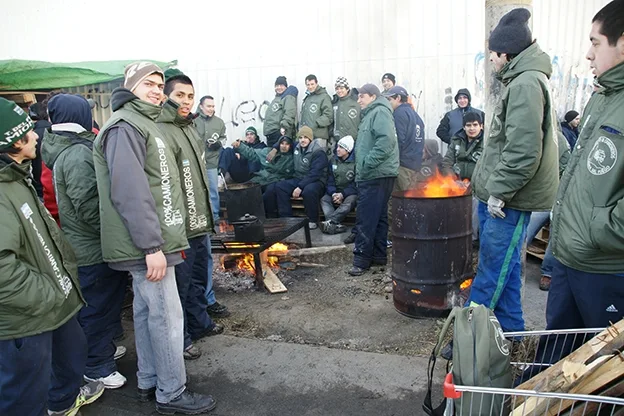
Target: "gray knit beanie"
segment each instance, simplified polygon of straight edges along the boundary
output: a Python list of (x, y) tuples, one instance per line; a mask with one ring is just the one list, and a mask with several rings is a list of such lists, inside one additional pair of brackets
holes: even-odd
[(532, 44), (532, 35), (527, 22), (532, 14), (526, 8), (518, 8), (512, 10), (503, 16), (496, 27), (491, 33), (489, 40), (489, 50), (500, 53), (512, 54), (514, 55), (518, 54)]

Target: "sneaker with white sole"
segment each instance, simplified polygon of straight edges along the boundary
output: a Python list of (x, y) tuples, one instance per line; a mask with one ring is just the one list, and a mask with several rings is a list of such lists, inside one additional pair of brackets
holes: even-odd
[(103, 383), (95, 381), (97, 382), (91, 382), (81, 387), (73, 405), (69, 408), (61, 411), (54, 411), (48, 410), (48, 415), (55, 416), (75, 416), (79, 414), (79, 411), (82, 406), (90, 404), (97, 400), (103, 393), (105, 389)]
[(127, 351), (126, 347), (122, 346), (117, 346), (114, 355), (114, 360), (118, 360), (124, 356), (126, 356), (125, 355)]
[(104, 387), (107, 389), (116, 389), (121, 387), (125, 384), (127, 380), (123, 375), (116, 371), (107, 376), (95, 379), (84, 376), (84, 379), (89, 382), (93, 382), (95, 381), (103, 383)]

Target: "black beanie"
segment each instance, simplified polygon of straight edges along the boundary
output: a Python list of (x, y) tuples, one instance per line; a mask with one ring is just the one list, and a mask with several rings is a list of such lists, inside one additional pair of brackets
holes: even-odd
[(274, 86), (280, 85), (284, 85), (285, 87), (289, 87), (288, 86), (287, 80), (285, 76), (278, 76), (276, 79)]
[(396, 85), (396, 80), (395, 76), (391, 73), (385, 73), (382, 77), (382, 82), (385, 79), (389, 79), (392, 83)]
[(569, 123), (576, 118), (580, 114), (576, 111), (574, 110), (570, 110), (572, 111), (569, 111), (565, 114), (564, 119), (567, 123)]
[(517, 55), (532, 44), (532, 36), (528, 24), (531, 13), (526, 8), (518, 8), (512, 10), (503, 16), (493, 31), (491, 32), (489, 40), (489, 50), (496, 52)]

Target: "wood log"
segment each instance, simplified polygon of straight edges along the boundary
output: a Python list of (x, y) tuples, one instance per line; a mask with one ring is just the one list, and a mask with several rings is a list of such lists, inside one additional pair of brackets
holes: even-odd
[[(569, 392), (589, 394), (600, 387), (624, 375), (624, 367), (622, 358), (619, 352), (624, 341), (624, 319), (603, 331), (566, 357), (551, 367), (517, 387), (522, 390), (534, 390), (548, 392)], [(516, 409), (512, 412), (513, 416), (533, 414), (539, 415), (544, 414), (549, 403), (548, 399), (539, 398), (534, 397), (516, 397)]]
[[(608, 412), (611, 408), (610, 405), (605, 405), (598, 402), (588, 402), (587, 406), (583, 405), (575, 405), (575, 408), (570, 412), (569, 416), (583, 416), (595, 414), (600, 410), (604, 412), (605, 408)], [(624, 396), (624, 379), (620, 379), (613, 385), (604, 389), (600, 389), (593, 393), (601, 396), (616, 397), (620, 397)], [(621, 410), (624, 411), (624, 405)]]
[(288, 254), (293, 257), (309, 255), (313, 255), (330, 253), (336, 251), (342, 250), (348, 248), (344, 245), (340, 245), (336, 246), (332, 246), (316, 247), (297, 249), (288, 251)]

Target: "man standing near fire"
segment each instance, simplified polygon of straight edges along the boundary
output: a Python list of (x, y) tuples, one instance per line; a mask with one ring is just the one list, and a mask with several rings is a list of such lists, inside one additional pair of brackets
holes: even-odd
[(549, 80), (552, 70), (550, 57), (533, 40), (528, 24), (530, 12), (523, 8), (517, 8), (503, 16), (489, 38), (490, 59), (496, 70), (496, 76), (504, 85), (501, 101), (497, 104), (482, 156), (477, 163), (473, 177), (473, 190), (479, 201), (478, 214), (481, 234), (478, 269), (467, 304), (482, 304), (493, 310), (505, 331), (524, 331), (521, 298), (521, 252), (531, 211), (549, 211), (553, 204), (558, 184), (558, 154), (554, 112), (549, 87)]

